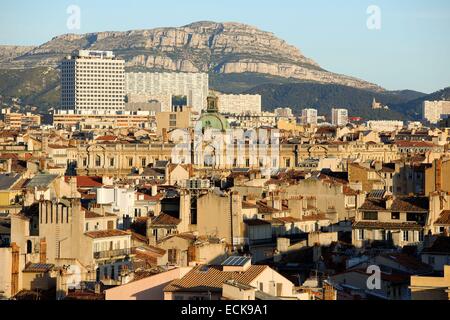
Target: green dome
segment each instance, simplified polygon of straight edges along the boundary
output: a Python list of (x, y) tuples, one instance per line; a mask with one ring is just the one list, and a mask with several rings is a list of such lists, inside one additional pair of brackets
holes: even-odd
[(222, 131), (223, 131), (227, 130), (231, 128), (227, 120), (221, 115), (217, 113), (206, 113), (201, 116), (199, 121), (200, 121), (202, 125), (202, 129), (213, 128), (211, 129), (216, 129)]

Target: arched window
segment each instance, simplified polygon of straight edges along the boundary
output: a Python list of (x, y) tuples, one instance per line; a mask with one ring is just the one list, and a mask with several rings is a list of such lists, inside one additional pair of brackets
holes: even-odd
[(95, 160), (96, 166), (96, 167), (100, 167), (101, 165), (101, 157), (100, 156), (96, 156), (96, 162)]
[(31, 254), (32, 253), (32, 249), (33, 245), (31, 240), (27, 240), (27, 254)]

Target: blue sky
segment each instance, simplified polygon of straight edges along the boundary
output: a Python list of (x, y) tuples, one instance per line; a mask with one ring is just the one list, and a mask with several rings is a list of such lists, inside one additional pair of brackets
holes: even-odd
[[(446, 0), (249, 0), (216, 1), (212, 0), (129, 0), (125, 1), (113, 0), (2, 0), (0, 14), (0, 44), (37, 45), (45, 42), (57, 35), (72, 32), (66, 26), (68, 5), (76, 4), (81, 8), (81, 28), (78, 33), (102, 31), (120, 31), (169, 26), (181, 26), (198, 20), (208, 20), (221, 22), (232, 21), (250, 24), (273, 33), (301, 49), (304, 54), (318, 62), (324, 68), (334, 72), (355, 76), (378, 84), (388, 89), (412, 89), (428, 93), (450, 86), (450, 1)], [(368, 15), (366, 11), (369, 5), (378, 5), (381, 10), (381, 30), (369, 30), (366, 25)]]

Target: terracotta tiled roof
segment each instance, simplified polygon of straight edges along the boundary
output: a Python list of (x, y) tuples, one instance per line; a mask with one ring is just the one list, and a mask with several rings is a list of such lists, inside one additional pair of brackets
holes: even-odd
[(437, 225), (445, 226), (449, 226), (450, 224), (450, 210), (445, 210), (443, 211), (442, 211), (439, 217), (435, 223)]
[(322, 214), (318, 214), (306, 215), (302, 217), (301, 221), (314, 221), (323, 220), (327, 220), (327, 219), (326, 215), (321, 213)]
[(347, 186), (345, 186), (344, 185), (343, 190), (344, 195), (349, 196), (354, 196), (358, 195), (358, 191), (356, 191), (351, 188)]
[(292, 217), (280, 217), (282, 218), (277, 218), (275, 219), (285, 223), (294, 223), (301, 222), (302, 220)]
[(94, 212), (86, 210), (85, 211), (85, 218), (88, 219), (102, 218), (103, 216)]
[(153, 218), (151, 224), (152, 227), (163, 226), (178, 226), (181, 222), (182, 221), (169, 215), (164, 213), (163, 213), (158, 216)]
[(386, 200), (384, 199), (366, 199), (366, 200), (359, 210), (364, 211), (381, 211), (386, 210)]
[(243, 201), (242, 204), (242, 208), (245, 209), (257, 209), (258, 207), (257, 205), (249, 202)]
[(366, 199), (365, 203), (360, 207), (360, 211), (378, 211), (411, 212), (427, 212), (429, 208), (429, 199), (425, 197), (406, 197), (402, 198), (398, 198), (394, 199), (390, 209), (386, 209), (386, 199)]
[(118, 230), (104, 230), (102, 231), (94, 231), (85, 233), (85, 235), (89, 237), (94, 239), (101, 238), (107, 238), (111, 237), (126, 236), (131, 234), (124, 231)]
[(410, 212), (427, 212), (429, 209), (429, 199), (425, 197), (409, 197), (405, 198), (396, 198), (393, 202), (391, 209), (391, 211)]
[(97, 141), (115, 141), (119, 138), (117, 136), (111, 135), (104, 135), (106, 136), (102, 136), (95, 139)]
[[(77, 180), (77, 187), (82, 188), (98, 188), (103, 186), (102, 179), (101, 177), (78, 176), (77, 176), (76, 178)], [(72, 177), (67, 177), (66, 175), (65, 180), (67, 182), (69, 182)]]
[(260, 201), (257, 202), (258, 209), (258, 213), (263, 214), (271, 214), (281, 212), (280, 210), (274, 208), (267, 205), (267, 203)]
[(25, 273), (43, 273), (51, 271), (54, 267), (54, 265), (52, 264), (38, 264), (28, 263), (23, 271)]
[(17, 160), (19, 159), (18, 154), (14, 153), (9, 153), (11, 154), (1, 154), (0, 157), (1, 160), (6, 160), (8, 159)]
[(148, 243), (148, 241), (147, 237), (137, 233), (136, 232), (132, 232), (131, 235), (133, 240), (136, 240), (144, 243)]
[(421, 141), (408, 141), (398, 140), (400, 141), (396, 141), (395, 144), (400, 147), (426, 147), (431, 148), (437, 146), (434, 144), (429, 142)]
[(423, 227), (417, 223), (406, 222), (404, 223), (396, 223), (378, 222), (361, 221), (353, 223), (353, 227), (355, 229), (376, 229), (397, 230), (419, 230), (419, 231), (423, 229)]
[(210, 290), (209, 291), (221, 292), (224, 283), (229, 280), (234, 280), (245, 285), (249, 285), (263, 272), (268, 268), (268, 266), (258, 265), (250, 267), (246, 272), (223, 272), (222, 267), (214, 266), (199, 266), (195, 268), (187, 274), (181, 279), (173, 281), (172, 283), (165, 287), (164, 292), (186, 292)]

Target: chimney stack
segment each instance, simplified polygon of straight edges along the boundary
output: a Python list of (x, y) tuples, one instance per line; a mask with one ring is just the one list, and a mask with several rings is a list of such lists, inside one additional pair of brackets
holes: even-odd
[(45, 237), (40, 240), (40, 264), (46, 264), (47, 262), (47, 254), (46, 256), (47, 249), (47, 245)]
[(162, 131), (162, 135), (164, 145), (165, 144), (169, 142), (167, 128), (163, 128)]

